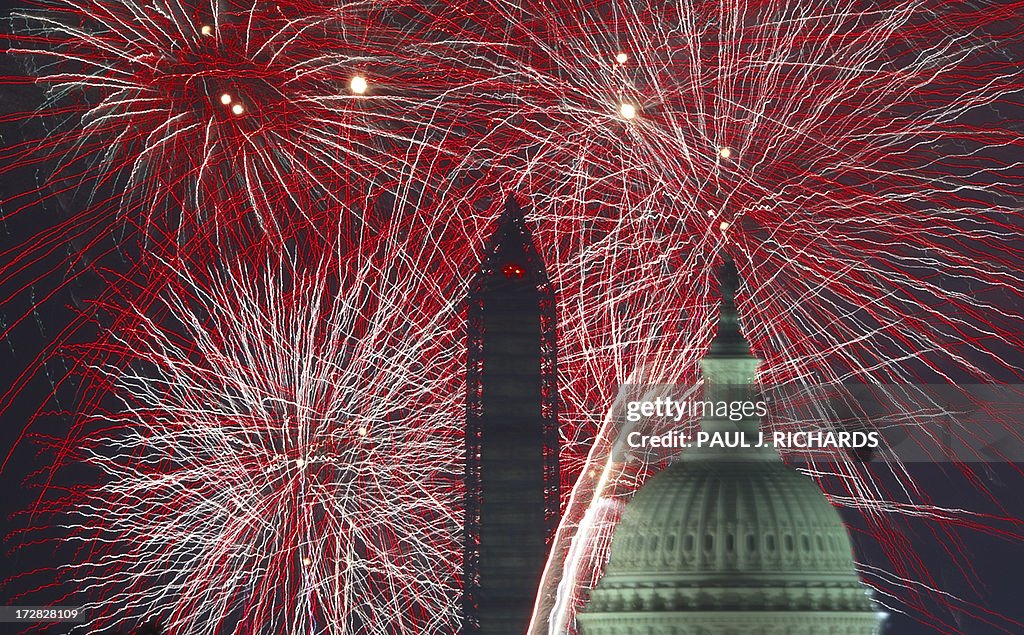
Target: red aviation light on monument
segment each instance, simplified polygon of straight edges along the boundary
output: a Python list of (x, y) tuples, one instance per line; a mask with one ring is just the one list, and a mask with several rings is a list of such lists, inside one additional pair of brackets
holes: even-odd
[(525, 270), (518, 264), (509, 262), (502, 267), (502, 273), (508, 278), (524, 278)]

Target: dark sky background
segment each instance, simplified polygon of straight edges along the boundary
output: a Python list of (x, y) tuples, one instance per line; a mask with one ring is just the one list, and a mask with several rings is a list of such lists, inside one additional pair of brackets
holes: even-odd
[[(984, 615), (988, 611), (1024, 623), (1024, 543), (1022, 526), (1008, 523), (992, 525), (1017, 536), (1013, 540), (970, 530), (956, 531), (970, 555), (966, 558), (973, 573), (965, 574), (949, 553), (950, 545), (928, 520), (903, 520), (902, 529), (910, 539), (919, 558), (928, 563), (935, 586), (976, 606), (967, 612)], [(34, 374), (4, 415), (0, 431), (0, 456), (6, 457), (11, 448), (16, 448), (5, 470), (0, 475), (0, 533), (4, 541), (0, 562), (0, 579), (9, 581), (0, 588), (0, 605), (36, 603), (25, 600), (12, 601), (13, 594), (28, 587), (29, 580), (11, 579), (28, 571), (58, 567), (71, 555), (56, 549), (21, 549), (21, 539), (11, 532), (25, 524), (22, 516), (11, 516), (29, 508), (38, 492), (24, 486), (40, 461), (32, 444), (19, 441), (27, 420), (53, 390), (53, 383), (67, 372), (67, 364), (57, 358)], [(6, 391), (71, 318), (85, 308), (84, 299), (95, 296), (101, 287), (97, 278), (83, 275), (36, 311), (31, 301), (66, 275), (59, 267), (54, 274), (36, 284), (36, 292), (18, 293), (16, 301), (0, 307), (0, 326), (5, 329), (18, 317), (29, 315), (0, 345), (0, 392)], [(978, 486), (970, 486), (953, 465), (914, 464), (911, 468), (918, 483), (923, 484), (936, 504), (953, 509), (994, 509), (979, 496), (978, 488), (983, 487), (1005, 506), (1011, 517), (1024, 520), (1024, 477), (1018, 464), (975, 466), (982, 479)], [(1021, 632), (1002, 619), (993, 619), (998, 626), (953, 611), (925, 593), (920, 596), (945, 623), (958, 624), (955, 631), (940, 631), (918, 622), (925, 616), (893, 614), (884, 632), (902, 635), (920, 635), (939, 632), (959, 632), (974, 635)], [(3, 209), (4, 219), (0, 224), (0, 249), (5, 251), (20, 244), (64, 214), (53, 198), (47, 204), (10, 219), (10, 208)], [(33, 110), (41, 95), (34, 86), (0, 85), (0, 115)], [(845, 513), (860, 559), (883, 566), (885, 562), (875, 541), (865, 533), (862, 521), (855, 514)], [(7, 165), (0, 181), (0, 195), (4, 199), (36, 182), (36, 170)], [(0, 125), (4, 145), (39, 133), (38, 122), (15, 121)], [(50, 410), (73, 409), (75, 386), (66, 385), (47, 406)], [(66, 252), (51, 255), (47, 262), (38, 263), (37, 270), (46, 272), (76, 247), (70, 244)], [(5, 56), (0, 57), (0, 75), (11, 76), (20, 72), (13, 60)], [(56, 431), (67, 427), (67, 417), (52, 415), (40, 424)], [(0, 635), (19, 632), (17, 625), (0, 624)], [(27, 284), (34, 276), (17, 276), (16, 283)], [(5, 15), (12, 4), (6, 0), (0, 4)], [(59, 634), (67, 629), (55, 628), (50, 631)], [(89, 338), (87, 328), (78, 337)], [(1007, 353), (1020, 356), (1019, 350)]]

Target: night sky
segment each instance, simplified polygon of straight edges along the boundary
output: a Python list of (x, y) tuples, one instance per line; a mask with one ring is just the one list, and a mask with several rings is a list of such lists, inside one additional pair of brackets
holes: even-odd
[[(23, 438), (25, 421), (41, 407), (47, 411), (35, 431), (58, 435), (67, 428), (77, 398), (73, 381), (60, 384), (70, 365), (50, 348), (63, 327), (89, 310), (87, 300), (94, 296), (103, 283), (94, 275), (79, 275), (39, 309), (32, 309), (31, 302), (58, 284), (64, 274), (60, 268), (66, 255), (78, 253), (79, 245), (71, 243), (63, 253), (51, 254), (15, 279), (14, 287), (33, 288), (35, 292), (15, 294), (16, 301), (0, 306), (0, 326), (12, 329), (0, 345), (0, 386), (5, 391), (28, 372), (32, 373), (4, 414), (0, 434), (0, 457), (9, 458), (0, 478), (0, 534), (5, 538), (0, 559), (0, 579), (9, 581), (0, 587), (0, 605), (38, 603), (10, 599), (30, 583), (17, 577), (27, 571), (57, 567), (75, 556), (58, 547), (24, 548), (17, 530), (25, 525), (24, 513), (36, 501), (37, 491), (25, 484), (39, 481), (32, 473), (41, 466), (33, 443)], [(901, 525), (915, 547), (916, 556), (928, 563), (934, 586), (960, 598), (971, 614), (980, 615), (990, 612), (1024, 624), (1024, 588), (1020, 581), (1024, 567), (1024, 473), (1020, 464), (990, 464), (977, 469), (982, 481), (970, 487), (954, 464), (911, 464), (914, 480), (925, 488), (936, 506), (1009, 516), (1017, 521), (989, 520), (982, 524), (1006, 535), (945, 527), (960, 537), (967, 556), (950, 557), (949, 546), (929, 520), (904, 518)], [(49, 198), (45, 204), (10, 219), (11, 209), (4, 207), (0, 235), (6, 265), (18, 246), (65, 214), (55, 198)], [(0, 115), (31, 111), (42, 95), (36, 87), (9, 82), (0, 87)], [(844, 512), (860, 561), (883, 563), (883, 557), (855, 513)], [(995, 627), (977, 618), (951, 612), (956, 603), (946, 606), (934, 605), (934, 611), (959, 625), (958, 632), (974, 635), (1019, 632)], [(4, 165), (0, 194), (5, 199), (36, 181), (36, 170)], [(919, 623), (920, 615), (900, 615), (897, 605), (883, 633), (914, 635), (941, 632)], [(38, 122), (8, 118), (0, 129), (5, 146), (38, 135)], [(115, 247), (113, 261), (130, 258), (131, 246), (120, 246), (115, 231), (102, 244), (91, 247), (97, 253)], [(17, 64), (6, 55), (0, 59), (0, 74), (11, 77), (20, 73)], [(52, 359), (40, 368), (33, 360), (45, 353)], [(43, 595), (71, 594), (73, 589), (51, 589)], [(78, 330), (74, 338), (89, 338), (91, 326)], [(82, 478), (90, 478), (88, 471), (63, 471), (63, 479), (80, 472)], [(0, 633), (17, 633), (15, 626), (0, 624)], [(1005, 354), (1024, 362), (1021, 351), (1007, 350)], [(80, 269), (89, 263), (90, 253), (85, 253)], [(986, 491), (993, 501), (979, 495), (979, 489)], [(959, 568), (966, 561), (972, 570)], [(5, 298), (13, 289), (2, 290)]]

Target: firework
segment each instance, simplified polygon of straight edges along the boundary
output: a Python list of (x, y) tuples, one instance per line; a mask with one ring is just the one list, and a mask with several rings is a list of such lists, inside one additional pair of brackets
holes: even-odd
[(58, 444), (55, 466), (85, 464), (98, 474), (93, 485), (76, 487), (52, 507), (69, 543), (78, 544), (76, 562), (59, 574), (76, 588), (92, 588), (89, 629), (158, 615), (173, 632), (212, 633), (226, 630), (265, 633), (447, 633), (458, 623), (461, 519), (460, 444), (444, 442), (462, 432), (450, 351), (459, 345), (444, 304), (423, 296), (415, 309), (400, 261), (314, 262), (304, 268), (287, 259), (269, 258), (260, 265), (236, 264), (210, 274), (167, 266), (178, 274), (157, 276), (163, 288), (155, 298), (118, 309), (111, 335), (76, 355), (86, 361), (83, 415), (66, 444)]
[[(140, 614), (169, 605), (186, 632), (203, 632), (231, 619), (317, 633), (329, 617), (359, 632), (440, 632), (456, 623), (452, 582), (432, 578), (436, 567), (451, 573), (458, 546), (448, 532), (433, 533), (414, 560), (401, 560), (398, 546), (428, 518), (454, 518), (450, 485), (416, 495), (399, 471), (369, 487), (358, 469), (331, 472), (329, 484), (307, 483), (307, 457), (341, 456), (360, 466), (359, 444), (323, 438), (329, 418), (372, 406), (322, 383), (365, 381), (387, 412), (423, 411), (440, 433), (420, 481), (447, 456), (460, 432), (457, 304), (495, 217), (484, 190), (526, 192), (558, 303), (564, 480), (565, 517), (541, 591), (533, 632), (572, 632), (573, 612), (604, 566), (609, 530), (622, 503), (655, 466), (620, 451), (615, 404), (621, 384), (693, 383), (716, 316), (714, 270), (724, 253), (737, 262), (745, 283), (738, 299), (747, 335), (764, 361), (760, 381), (773, 385), (1017, 380), (1022, 370), (1008, 354), (1021, 350), (1021, 117), (1012, 104), (1022, 87), (1020, 3), (856, 2), (837, 7), (805, 2), (578, 3), (554, 0), (523, 6), (491, 1), (474, 10), (445, 5), (154, 5), (156, 12), (100, 0), (87, 4), (55, 4), (33, 18), (17, 49), (45, 61), (37, 75), (54, 89), (53, 116), (70, 106), (71, 118), (33, 156), (62, 157), (66, 184), (97, 175), (90, 211), (109, 205), (149, 232), (159, 214), (173, 214), (150, 245), (185, 271), (221, 271), (179, 279), (166, 266), (111, 332), (110, 357), (92, 363), (96, 398), (109, 390), (124, 402), (81, 430), (86, 459), (104, 471), (107, 485), (78, 493), (74, 510), (124, 489), (129, 510), (156, 505), (155, 519), (178, 522), (183, 502), (208, 497), (231, 506), (211, 484), (158, 479), (164, 468), (209, 467), (252, 510), (265, 494), (280, 503), (281, 541), (238, 555), (220, 529), (249, 531), (223, 510), (179, 553), (132, 514), (113, 516), (136, 532), (126, 544), (142, 543), (162, 566), (87, 560), (80, 580), (95, 585), (219, 570), (209, 558), (262, 558), (246, 579), (205, 578), (240, 594), (204, 598), (184, 586), (158, 597), (141, 582), (118, 597)], [(927, 615), (917, 590), (937, 588), (923, 562), (908, 561), (894, 526), (903, 515), (934, 518), (953, 544), (957, 526), (994, 532), (970, 513), (943, 509), (913, 484), (903, 466), (818, 465), (811, 468), (837, 502), (862, 512), (891, 560), (876, 586), (947, 631), (949, 619)], [(215, 249), (178, 261), (194, 234), (219, 236), (226, 226), (231, 255), (300, 244), (307, 254), (335, 248), (320, 232), (343, 234), (347, 264), (359, 263), (359, 283), (326, 288), (334, 267), (259, 274), (214, 266)], [(345, 532), (340, 520), (389, 511), (379, 499), (392, 490), (409, 496), (409, 517), (397, 513), (385, 547)], [(350, 483), (372, 498), (321, 522), (309, 504)], [(244, 417), (259, 421), (277, 447), (250, 441), (213, 462), (208, 448), (236, 445)], [(374, 562), (371, 546), (392, 550), (375, 574), (328, 572), (318, 563)], [(263, 318), (289, 316), (294, 350), (271, 346)], [(173, 488), (174, 504), (140, 494), (137, 484)], [(336, 542), (307, 555), (314, 523)], [(362, 244), (391, 221), (400, 240)], [(398, 203), (381, 215), (370, 202), (381, 188)], [(337, 201), (360, 212), (341, 222), (330, 212)], [(251, 589), (275, 576), (287, 582), (260, 595)], [(343, 589), (373, 589), (359, 606)], [(168, 462), (143, 475), (152, 450)], [(388, 364), (379, 351), (394, 349), (407, 364)], [(173, 452), (170, 436), (182, 434), (188, 453)], [(88, 513), (75, 526), (108, 527)], [(219, 304), (248, 317), (234, 325)], [(215, 611), (186, 616), (202, 600)], [(424, 387), (415, 400), (396, 385)], [(184, 324), (167, 328), (150, 310)], [(413, 427), (399, 415), (395, 435)], [(325, 591), (311, 596), (305, 575)]]
[[(560, 343), (568, 465), (580, 476), (542, 594), (535, 629), (570, 630), (579, 595), (600, 574), (603, 531), (587, 524), (570, 540), (592, 503), (612, 510), (651, 466), (631, 466), (614, 457), (616, 417), (610, 414), (619, 384), (690, 383), (713, 328), (714, 269), (724, 253), (737, 261), (746, 284), (740, 306), (748, 336), (764, 361), (759, 379), (765, 384), (932, 383), (1015, 381), (1023, 370), (1009, 352), (1022, 348), (1020, 233), (1022, 189), (1020, 112), (1009, 105), (1024, 86), (1019, 66), (1021, 33), (1016, 4), (962, 3), (848, 3), (840, 7), (798, 2), (696, 2), (669, 3), (542, 3), (525, 11), (502, 6), (518, 45), (494, 61), (497, 75), (517, 73), (502, 144), (493, 160), (513, 167), (515, 185), (531, 192), (537, 232), (560, 303)], [(880, 484), (889, 470), (905, 483), (913, 481), (903, 466), (818, 465), (813, 471), (839, 503), (860, 510), (880, 537), (895, 523), (892, 501), (905, 495)], [(881, 540), (901, 578), (927, 583), (931, 576), (921, 563), (900, 563), (906, 547), (897, 537)], [(914, 501), (919, 514), (943, 517), (946, 528), (973, 524), (970, 513), (952, 520), (921, 491)]]
[[(416, 178), (418, 164), (435, 155), (443, 141), (455, 144), (454, 120), (466, 123), (472, 111), (455, 87), (474, 83), (442, 27), (453, 19), (442, 10), (428, 14), (402, 4), (289, 2), (277, 3), (155, 1), (143, 4), (118, 0), (56, 0), (16, 14), (12, 52), (26, 63), (37, 84), (47, 89), (47, 103), (36, 115), (48, 127), (43, 139), (9, 149), (6, 161), (40, 163), (51, 172), (45, 184), (50, 190), (79, 191), (71, 206), (99, 206), (142, 227), (202, 233), (204, 224), (217, 224), (221, 231), (239, 222), (259, 226), (272, 235), (287, 231), (288, 219), (314, 221), (321, 212), (345, 208), (336, 204), (339, 197), (351, 205), (347, 185)], [(170, 247), (155, 239), (154, 248)]]

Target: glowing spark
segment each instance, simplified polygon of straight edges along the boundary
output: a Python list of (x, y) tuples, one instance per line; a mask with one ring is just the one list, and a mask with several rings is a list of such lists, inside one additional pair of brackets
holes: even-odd
[(350, 89), (354, 94), (361, 95), (365, 94), (368, 89), (368, 81), (365, 76), (359, 75), (354, 75), (350, 81)]

